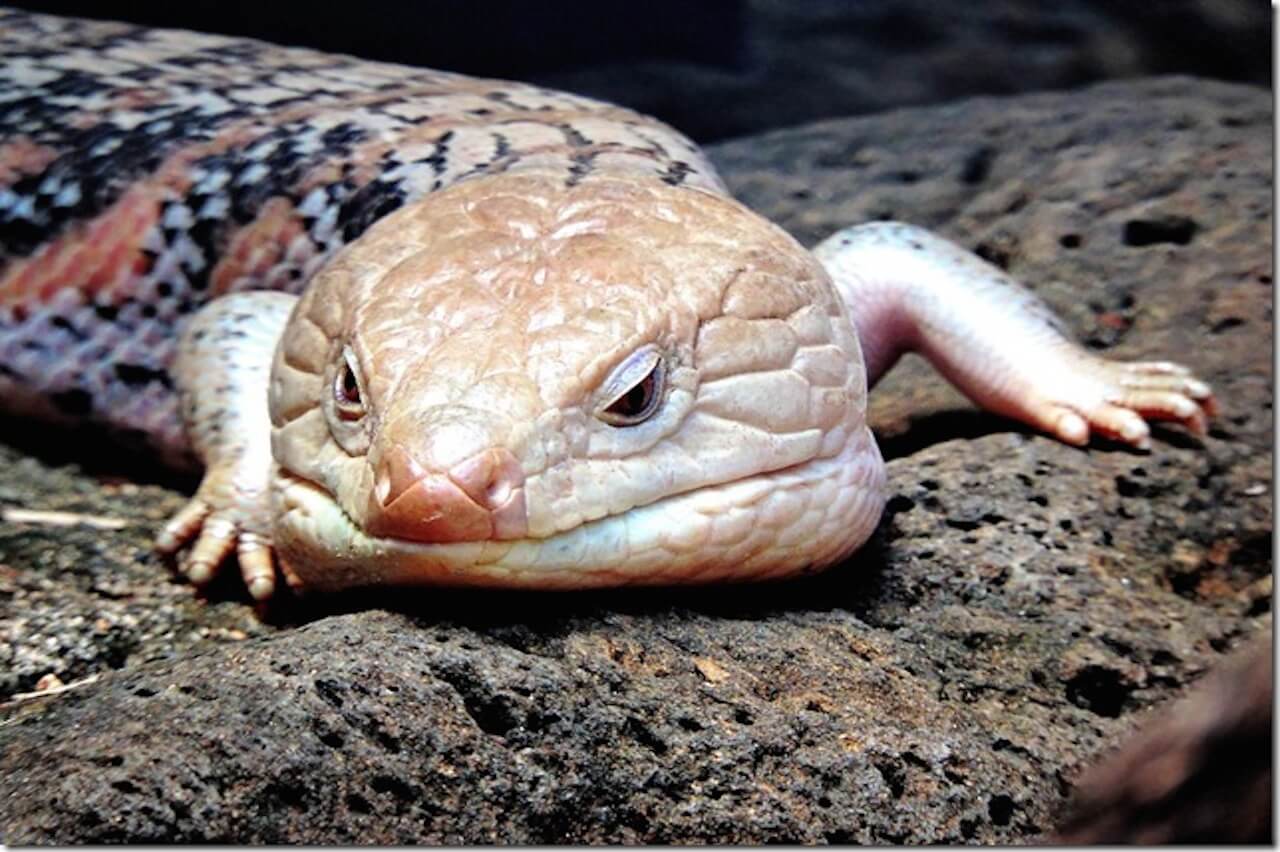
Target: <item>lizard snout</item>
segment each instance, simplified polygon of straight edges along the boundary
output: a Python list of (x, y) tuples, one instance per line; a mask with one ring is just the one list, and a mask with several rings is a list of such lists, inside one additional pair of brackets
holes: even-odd
[(366, 531), (372, 535), (432, 543), (516, 539), (524, 536), (527, 530), (523, 470), (513, 454), (503, 448), (489, 448), (467, 458), (443, 471), (430, 470), (403, 448), (395, 447), (384, 453), (377, 467), (366, 520)]

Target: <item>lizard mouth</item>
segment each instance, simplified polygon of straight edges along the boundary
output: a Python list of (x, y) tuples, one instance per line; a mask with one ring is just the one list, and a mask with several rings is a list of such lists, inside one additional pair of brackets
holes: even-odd
[(873, 439), (865, 429), (836, 455), (667, 497), (540, 538), (432, 543), (372, 535), (351, 518), (324, 488), (287, 470), (279, 470), (273, 485), (276, 514), (273, 537), (279, 557), (307, 588), (321, 590), (376, 585), (488, 586), (558, 589), (576, 589), (630, 585), (665, 585), (776, 578), (830, 565), (860, 545), (874, 529), (885, 500), (885, 472)]

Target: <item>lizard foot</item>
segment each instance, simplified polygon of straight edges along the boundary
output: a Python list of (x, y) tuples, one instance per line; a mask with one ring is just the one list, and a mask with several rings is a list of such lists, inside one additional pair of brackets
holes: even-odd
[(234, 550), (249, 595), (260, 601), (271, 597), (276, 589), (275, 558), (271, 542), (269, 478), (272, 463), (270, 445), (271, 425), (266, 405), (273, 352), (297, 297), (279, 293), (256, 291), (229, 294), (206, 305), (192, 318), (180, 338), (171, 371), (180, 394), (182, 415), (193, 450), (205, 464), (205, 474), (193, 498), (163, 527), (156, 539), (156, 549), (171, 556), (190, 545), (178, 561), (179, 570), (197, 586), (209, 583)]
[(1063, 375), (1042, 376), (1037, 382), (1036, 397), (1029, 405), (1029, 420), (1067, 444), (1086, 445), (1092, 431), (1142, 450), (1150, 450), (1150, 430), (1147, 421), (1163, 420), (1180, 422), (1195, 435), (1202, 436), (1207, 432), (1207, 419), (1217, 413), (1217, 405), (1209, 385), (1195, 377), (1187, 368), (1173, 362), (1112, 362), (1078, 350), (1072, 357), (1077, 363)]
[(244, 582), (251, 596), (260, 601), (271, 597), (275, 590), (275, 562), (269, 538), (261, 524), (266, 515), (265, 494), (257, 498), (220, 486), (220, 477), (207, 475), (193, 498), (166, 523), (156, 537), (155, 548), (164, 555), (173, 556), (189, 544), (189, 548), (178, 558), (178, 569), (193, 583), (201, 587), (212, 581), (233, 550), (236, 554)]

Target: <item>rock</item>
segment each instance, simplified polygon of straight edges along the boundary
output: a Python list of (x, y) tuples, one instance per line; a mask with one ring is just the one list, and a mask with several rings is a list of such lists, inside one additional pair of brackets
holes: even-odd
[(1052, 841), (1067, 845), (1104, 844), (1244, 843), (1267, 844), (1273, 840), (1273, 715), (1274, 687), (1271, 632), (1266, 632), (1196, 685), (1190, 695), (1142, 726), (1140, 734), (1087, 773), (1078, 786), (1068, 820)]
[(181, 496), (157, 485), (133, 486), (2, 448), (0, 505), (124, 518), (121, 530), (8, 523), (0, 527), (0, 623), (5, 694), (29, 693), (50, 673), (65, 684), (42, 697), (11, 697), (0, 723), (0, 833), (7, 844), (131, 841), (365, 843), (1018, 842), (1051, 832), (1082, 768), (1126, 739), (1146, 712), (1173, 699), (1230, 650), (1271, 623), (1271, 102), (1268, 90), (1176, 78), (1112, 84), (1072, 93), (980, 100), (801, 127), (722, 145), (712, 151), (739, 196), (809, 243), (848, 223), (891, 215), (935, 228), (1029, 280), (1088, 345), (1121, 357), (1177, 357), (1215, 385), (1224, 411), (1203, 443), (1165, 427), (1147, 456), (1104, 444), (1075, 450), (973, 409), (917, 361), (901, 365), (873, 394), (872, 418), (889, 457), (893, 498), (874, 540), (850, 562), (813, 579), (769, 586), (552, 595), (436, 592), (317, 600), (256, 618), (233, 582), (198, 600), (145, 553), (148, 537)]

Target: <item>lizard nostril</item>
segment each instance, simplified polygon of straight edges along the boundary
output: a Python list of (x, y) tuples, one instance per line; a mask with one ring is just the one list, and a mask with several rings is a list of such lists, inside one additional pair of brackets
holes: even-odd
[(413, 456), (397, 447), (388, 453), (376, 470), (374, 485), (374, 495), (380, 504), (388, 505), (396, 499), (425, 475), (426, 471)]
[(486, 502), (491, 507), (496, 507), (505, 503), (511, 496), (513, 488), (510, 482), (500, 478), (492, 482), (486, 491)]
[(497, 509), (508, 502), (516, 489), (520, 488), (524, 479), (523, 470), (512, 454), (504, 449), (488, 449), (456, 465), (449, 470), (449, 477), (478, 504), (489, 509)]
[(379, 503), (384, 505), (388, 502), (388, 498), (391, 488), (391, 483), (390, 476), (384, 468), (377, 472), (374, 485), (374, 490), (375, 496)]

